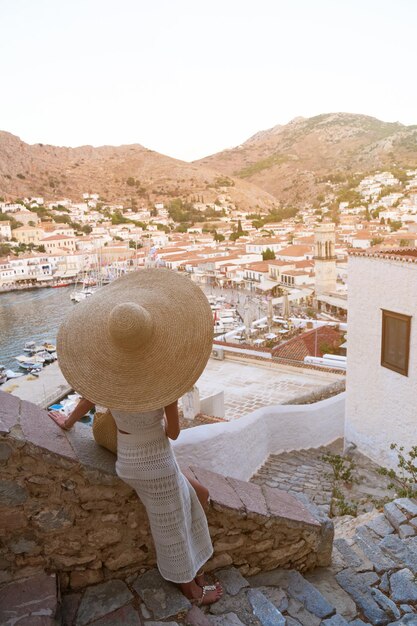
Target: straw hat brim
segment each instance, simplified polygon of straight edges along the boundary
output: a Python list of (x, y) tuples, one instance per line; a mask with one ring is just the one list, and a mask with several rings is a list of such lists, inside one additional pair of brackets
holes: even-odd
[[(135, 412), (152, 410), (169, 405), (190, 390), (202, 373), (210, 355), (213, 337), (213, 320), (210, 306), (202, 290), (187, 277), (166, 269), (142, 269), (131, 273), (101, 288), (86, 300), (76, 305), (60, 327), (57, 339), (58, 362), (65, 378), (77, 392), (89, 400), (112, 409)], [(110, 315), (115, 306), (127, 303), (141, 306), (149, 313), (152, 327), (150, 334), (142, 344), (128, 346), (119, 344), (109, 330)]]

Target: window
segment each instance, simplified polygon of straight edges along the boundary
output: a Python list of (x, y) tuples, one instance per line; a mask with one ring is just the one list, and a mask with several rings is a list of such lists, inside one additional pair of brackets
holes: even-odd
[(384, 310), (382, 310), (382, 331), (381, 354), (381, 365), (387, 368), (406, 376), (408, 376), (409, 350), (411, 320), (411, 316)]

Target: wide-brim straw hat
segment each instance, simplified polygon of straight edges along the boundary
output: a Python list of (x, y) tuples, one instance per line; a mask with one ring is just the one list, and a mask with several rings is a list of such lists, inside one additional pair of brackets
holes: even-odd
[(86, 300), (76, 305), (60, 327), (57, 339), (58, 362), (65, 378), (77, 392), (92, 402), (109, 408), (128, 412), (153, 410), (169, 405), (190, 390), (203, 372), (211, 351), (213, 336), (213, 319), (210, 305), (202, 290), (187, 277), (166, 268), (137, 270), (101, 288)]

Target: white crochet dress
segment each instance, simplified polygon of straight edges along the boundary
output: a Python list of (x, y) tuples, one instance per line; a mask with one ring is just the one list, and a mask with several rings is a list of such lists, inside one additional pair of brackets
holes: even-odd
[(164, 579), (177, 583), (183, 583), (191, 581), (213, 552), (206, 516), (194, 489), (180, 471), (169, 440), (165, 433), (163, 408), (143, 413), (129, 413), (111, 410), (118, 428), (130, 434), (118, 433), (118, 443), (116, 469), (117, 475), (125, 482), (134, 488), (146, 509), (156, 550), (158, 568)]

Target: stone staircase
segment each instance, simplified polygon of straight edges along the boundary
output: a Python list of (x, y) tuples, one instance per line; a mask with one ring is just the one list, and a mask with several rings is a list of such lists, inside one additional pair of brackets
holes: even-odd
[(369, 623), (375, 626), (417, 626), (417, 501), (403, 498), (385, 504), (382, 514), (375, 510), (355, 518), (348, 517), (337, 520), (332, 565), (303, 575), (294, 570), (277, 569), (244, 578), (236, 568), (220, 569), (215, 574), (224, 587), (224, 598), (209, 607), (192, 607), (175, 586), (162, 580), (155, 569), (123, 581), (115, 579), (87, 588), (82, 592), (66, 594), (58, 603), (53, 576), (40, 576), (3, 587), (0, 602), (0, 624), (26, 626), (46, 625), (76, 626), (177, 626), (185, 624), (192, 626), (347, 626), (362, 626)]
[(392, 481), (378, 473), (379, 466), (368, 458), (356, 451), (352, 451), (347, 458), (353, 461), (352, 479), (349, 485), (335, 479), (331, 464), (322, 457), (330, 456), (343, 455), (343, 439), (339, 439), (328, 446), (285, 452), (278, 454), (271, 454), (262, 466), (251, 479), (253, 483), (283, 490), (297, 497), (302, 493), (313, 503), (322, 514), (329, 515), (332, 507), (332, 498), (336, 485), (345, 500), (359, 514), (381, 506), (387, 501), (392, 499), (392, 493), (388, 488), (388, 484)]
[(304, 493), (310, 501), (314, 503), (324, 514), (328, 515), (330, 511), (330, 505), (332, 497), (333, 484), (330, 478), (331, 468), (327, 462), (322, 460), (323, 455), (328, 454), (331, 450), (335, 453), (342, 453), (342, 443), (332, 448), (326, 447), (286, 452), (270, 455), (265, 463), (252, 478), (251, 482), (281, 489), (293, 494)]

